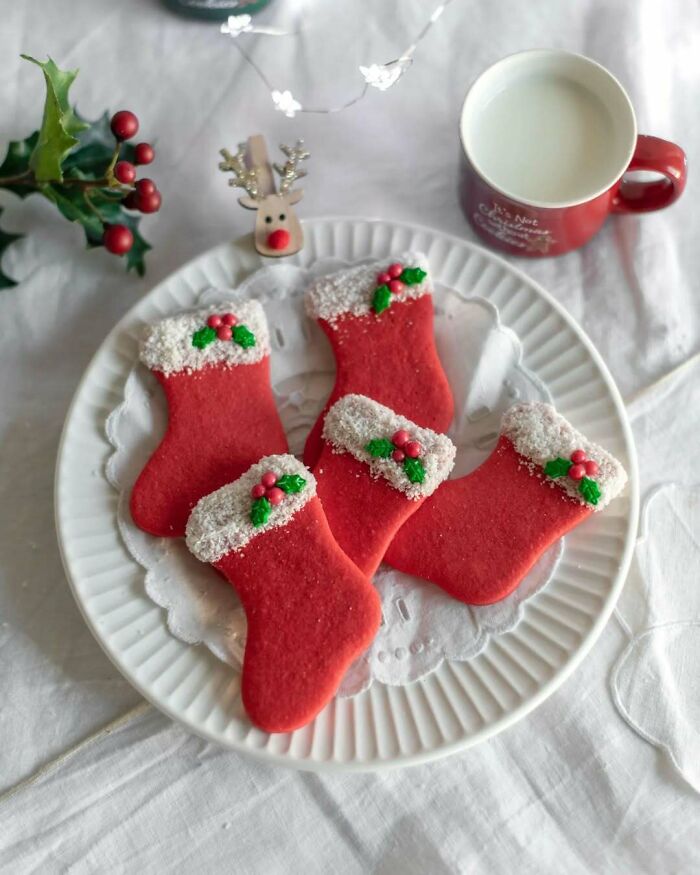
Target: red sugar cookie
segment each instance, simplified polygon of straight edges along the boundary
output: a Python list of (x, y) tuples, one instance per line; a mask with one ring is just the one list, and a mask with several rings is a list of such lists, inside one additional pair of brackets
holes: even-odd
[(339, 398), (351, 393), (367, 395), (422, 426), (442, 432), (449, 426), (453, 413), (453, 397), (434, 344), (432, 289), (426, 257), (419, 253), (409, 252), (397, 257), (345, 270), (316, 280), (306, 292), (306, 306), (309, 316), (317, 321), (331, 342), (337, 366), (335, 385), (323, 411), (308, 436), (304, 452), (304, 462), (313, 468), (321, 452), (323, 420), (327, 411)]
[(349, 665), (371, 644), (381, 619), (380, 599), (373, 586), (340, 549), (331, 534), (317, 491), (316, 478), (291, 455), (274, 455), (261, 459), (236, 481), (199, 500), (187, 523), (187, 546), (202, 561), (211, 563), (234, 585), (245, 610), (248, 627), (241, 682), (243, 704), (252, 722), (267, 732), (289, 732), (311, 721), (333, 696)]
[(331, 529), (339, 545), (358, 567), (369, 577), (375, 572), (394, 534), (448, 475), (454, 462), (455, 448), (448, 438), (417, 425), (373, 400), (360, 395), (347, 395), (332, 406), (326, 415), (323, 432), (324, 446), (315, 470), (318, 491)]
[(627, 478), (621, 463), (596, 444), (589, 442), (549, 405), (540, 403), (514, 405), (504, 416), (498, 443), (489, 458), (469, 475), (443, 484), (402, 527), (387, 550), (385, 561), (397, 569), (435, 583), (456, 599), (475, 605), (491, 604), (508, 596), (551, 544), (594, 512), (602, 510), (623, 489)]
[(168, 424), (166, 434), (140, 474), (131, 494), (130, 511), (137, 526), (153, 535), (166, 537), (183, 536), (190, 510), (200, 498), (239, 476), (264, 452), (286, 452), (287, 442), (274, 402), (269, 381), (269, 340), (267, 322), (261, 305), (256, 301), (230, 302), (164, 319), (149, 326), (141, 346), (140, 358), (154, 373), (164, 390), (168, 407)]

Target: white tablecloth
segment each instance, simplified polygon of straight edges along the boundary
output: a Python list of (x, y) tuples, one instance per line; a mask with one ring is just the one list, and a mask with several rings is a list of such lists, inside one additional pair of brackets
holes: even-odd
[[(374, 92), (342, 114), (286, 118), (274, 110), (268, 93), (216, 26), (177, 19), (155, 0), (0, 1), (0, 143), (25, 136), (38, 122), (44, 85), (38, 70), (17, 57), (22, 51), (82, 70), (73, 91), (83, 115), (129, 107), (141, 117), (143, 137), (158, 141), (153, 174), (163, 192), (163, 211), (143, 224), (154, 247), (146, 279), (125, 278), (120, 262), (102, 251), (83, 251), (80, 233), (38, 196), (22, 202), (0, 191), (4, 229), (29, 233), (5, 258), (5, 267), (23, 281), (0, 296), (0, 871), (45, 872), (429, 873), (476, 872), (697, 872), (700, 807), (687, 760), (698, 737), (698, 703), (677, 694), (681, 734), (663, 748), (645, 741), (620, 717), (609, 688), (611, 670), (633, 636), (658, 622), (681, 620), (693, 629), (700, 612), (680, 597), (698, 581), (698, 532), (688, 531), (682, 557), (672, 536), (635, 568), (619, 610), (584, 664), (562, 688), (529, 717), (486, 744), (432, 765), (377, 775), (311, 775), (265, 766), (195, 738), (142, 702), (102, 653), (78, 613), (62, 571), (53, 525), (53, 468), (62, 422), (81, 373), (114, 322), (153, 285), (190, 256), (249, 230), (251, 222), (216, 169), (218, 148), (261, 130), (275, 143), (304, 135), (313, 154), (301, 215), (351, 214), (413, 220), (472, 238), (457, 203), (458, 113), (467, 84), (488, 64), (516, 50), (549, 45), (586, 53), (609, 67), (630, 90), (642, 131), (679, 140), (693, 158), (700, 141), (700, 10), (694, 0), (538, 1), (456, 0), (419, 48), (414, 67), (387, 93)], [(700, 482), (697, 461), (700, 402), (700, 350), (698, 176), (691, 178), (684, 199), (665, 213), (611, 220), (591, 246), (562, 258), (523, 265), (564, 304), (597, 344), (628, 402), (640, 451), (642, 495), (659, 483), (678, 482), (683, 508), (692, 504), (685, 486)], [(333, 105), (352, 95), (358, 88), (357, 64), (388, 61), (409, 44), (433, 7), (427, 0), (364, 0), (343, 4), (308, 0), (301, 35), (274, 40), (244, 36), (273, 82), (308, 105)], [(300, 4), (276, 0), (259, 20), (292, 22)], [(651, 710), (628, 676), (623, 694), (638, 723)], [(689, 580), (668, 617), (662, 611), (682, 572)], [(125, 713), (125, 720), (65, 757), (61, 755)], [(679, 688), (662, 674), (652, 702)], [(676, 713), (671, 710), (654, 711), (655, 725)], [(684, 665), (688, 676), (698, 676), (696, 659)]]

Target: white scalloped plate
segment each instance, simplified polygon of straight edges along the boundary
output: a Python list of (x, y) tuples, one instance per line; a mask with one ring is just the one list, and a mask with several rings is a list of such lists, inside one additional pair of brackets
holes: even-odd
[(435, 672), (406, 687), (390, 687), (377, 683), (353, 698), (333, 700), (312, 723), (293, 733), (269, 735), (250, 726), (241, 707), (238, 675), (203, 647), (184, 644), (167, 631), (164, 612), (146, 596), (142, 571), (121, 543), (116, 523), (117, 495), (101, 472), (112, 450), (104, 433), (104, 420), (122, 396), (124, 382), (136, 356), (138, 335), (143, 322), (193, 303), (196, 292), (206, 285), (236, 285), (262, 262), (246, 241), (218, 246), (184, 266), (155, 288), (116, 325), (96, 354), (78, 388), (67, 417), (58, 454), (55, 491), (56, 524), (65, 569), (79, 607), (99, 643), (126, 678), (157, 707), (203, 737), (272, 762), (313, 770), (332, 768), (366, 770), (428, 761), (474, 744), (512, 725), (550, 695), (584, 658), (607, 622), (623, 585), (631, 558), (638, 517), (637, 460), (621, 397), (603, 361), (584, 333), (550, 295), (504, 260), (479, 247), (442, 233), (402, 223), (341, 218), (305, 221), (305, 248), (291, 260), (305, 267), (318, 257), (334, 256), (349, 261), (415, 248), (428, 254), (436, 283), (494, 302), (505, 325), (513, 329), (521, 340), (525, 365), (546, 383), (560, 412), (589, 437), (620, 457), (631, 477), (625, 495), (567, 535), (564, 556), (547, 588), (525, 604), (525, 616), (514, 630), (492, 640), (479, 656), (467, 662), (444, 662)]

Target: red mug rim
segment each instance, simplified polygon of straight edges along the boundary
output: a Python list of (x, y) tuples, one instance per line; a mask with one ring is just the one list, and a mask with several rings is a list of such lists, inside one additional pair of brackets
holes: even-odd
[[(585, 55), (564, 50), (540, 48), (516, 52), (506, 56), (482, 71), (469, 87), (463, 102), (459, 122), (460, 139), (465, 156), (478, 176), (491, 188), (511, 201), (527, 206), (542, 209), (561, 209), (588, 203), (607, 191), (623, 176), (631, 161), (635, 150), (638, 132), (635, 112), (630, 98), (625, 89), (619, 81), (607, 68)], [(620, 162), (619, 172), (609, 178), (603, 185), (582, 197), (565, 201), (544, 201), (525, 198), (510, 192), (490, 177), (479, 165), (470, 152), (465, 135), (465, 117), (469, 101), (476, 87), (486, 75), (490, 74), (498, 68), (513, 63), (515, 58), (542, 56), (569, 58), (575, 58), (598, 69), (617, 89), (629, 113), (631, 128), (630, 142), (626, 156)]]

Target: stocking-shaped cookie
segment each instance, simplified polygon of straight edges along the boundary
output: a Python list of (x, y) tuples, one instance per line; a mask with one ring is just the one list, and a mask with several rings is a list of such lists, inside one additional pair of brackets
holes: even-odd
[(602, 510), (624, 487), (627, 477), (620, 463), (600, 447), (586, 439), (548, 404), (530, 403), (513, 406), (503, 418), (499, 440), (489, 459), (469, 475), (446, 483), (403, 525), (388, 549), (384, 560), (399, 570), (433, 582), (454, 597), (468, 604), (481, 605), (497, 602), (511, 593), (546, 549), (559, 538), (594, 512)]
[(264, 457), (237, 480), (200, 500), (187, 523), (187, 545), (196, 557), (215, 566), (235, 587), (247, 616), (247, 635), (242, 674), (242, 701), (252, 722), (268, 732), (289, 732), (312, 720), (332, 697), (349, 665), (369, 646), (379, 626), (381, 614), (380, 600), (373, 586), (339, 548), (330, 531), (316, 489), (315, 477), (291, 455)]
[(150, 326), (141, 347), (141, 359), (154, 373), (164, 390), (168, 407), (168, 426), (164, 438), (143, 469), (133, 489), (130, 502), (131, 516), (139, 527), (156, 536), (183, 536), (190, 511), (200, 498), (239, 476), (263, 453), (287, 451), (287, 441), (274, 403), (269, 380), (269, 340), (267, 322), (261, 305), (256, 301), (230, 302), (164, 319)]
[(432, 290), (427, 261), (422, 254), (409, 252), (398, 257), (341, 271), (316, 280), (306, 293), (306, 308), (310, 317), (316, 319), (330, 340), (336, 360), (336, 381), (325, 408), (308, 436), (303, 459), (311, 468), (315, 465), (322, 448), (322, 430), (325, 413), (336, 400), (349, 393), (367, 395), (421, 426), (443, 432), (448, 428), (453, 416), (453, 397), (434, 344)]
[(318, 491), (331, 529), (338, 543), (355, 564), (369, 577), (374, 573), (395, 533), (449, 474), (454, 462), (455, 447), (447, 437), (423, 428), (373, 400), (361, 395), (347, 395), (333, 405), (326, 416), (323, 430), (324, 446), (315, 470)]

